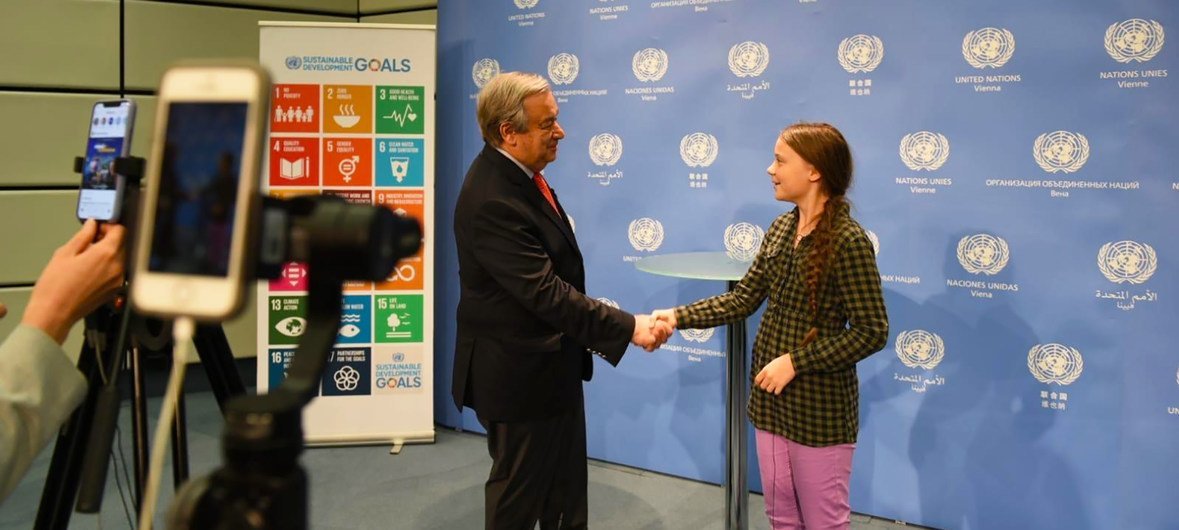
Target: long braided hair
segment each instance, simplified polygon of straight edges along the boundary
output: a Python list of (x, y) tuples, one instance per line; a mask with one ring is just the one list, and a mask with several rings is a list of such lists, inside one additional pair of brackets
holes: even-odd
[[(803, 159), (812, 165), (820, 175), (820, 182), (827, 199), (814, 230), (810, 233), (811, 250), (806, 259), (804, 283), (812, 316), (812, 323), (818, 324), (819, 292), (828, 273), (827, 268), (835, 251), (836, 222), (850, 207), (846, 194), (852, 182), (853, 164), (849, 146), (841, 132), (830, 124), (801, 122), (786, 127), (781, 134), (781, 140)], [(811, 327), (803, 341), (804, 345), (817, 338), (817, 327)]]

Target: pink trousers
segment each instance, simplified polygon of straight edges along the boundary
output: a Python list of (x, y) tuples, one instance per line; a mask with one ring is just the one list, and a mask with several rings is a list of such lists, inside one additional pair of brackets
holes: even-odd
[(849, 482), (855, 444), (845, 444), (823, 447), (809, 447), (772, 433), (756, 430), (756, 442), (767, 516), (773, 530), (813, 530), (846, 529), (850, 526)]

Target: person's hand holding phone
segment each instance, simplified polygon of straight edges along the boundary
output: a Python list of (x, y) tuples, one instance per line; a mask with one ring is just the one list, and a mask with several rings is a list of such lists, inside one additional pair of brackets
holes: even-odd
[(105, 224), (99, 228), (97, 221), (88, 220), (72, 238), (56, 250), (36, 282), (23, 316), (22, 323), (42, 330), (59, 343), (63, 343), (74, 323), (113, 297), (123, 284), (124, 262), (124, 229), (121, 225)]

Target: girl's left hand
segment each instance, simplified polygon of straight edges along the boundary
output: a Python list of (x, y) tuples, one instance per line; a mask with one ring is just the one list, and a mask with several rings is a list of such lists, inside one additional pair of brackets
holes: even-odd
[(776, 395), (780, 395), (782, 391), (794, 378), (796, 374), (789, 352), (778, 357), (766, 365), (755, 377), (754, 384), (763, 390), (770, 392)]

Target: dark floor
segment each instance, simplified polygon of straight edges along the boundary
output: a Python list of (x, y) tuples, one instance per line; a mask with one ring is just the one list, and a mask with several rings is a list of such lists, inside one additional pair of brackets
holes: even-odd
[[(301, 459), (311, 478), (310, 528), (325, 530), (348, 529), (474, 529), (482, 527), (482, 488), (490, 463), (483, 436), (439, 428), (434, 445), (406, 446), (399, 455), (390, 455), (387, 446), (374, 446), (309, 449)], [(590, 526), (600, 529), (724, 529), (724, 500), (722, 487), (591, 460), (589, 471)], [(204, 475), (220, 463), (219, 448), (220, 419), (212, 394), (201, 392), (189, 395), (187, 403), (191, 475)], [(0, 530), (32, 528), (52, 451), (46, 449), (13, 495), (0, 508)], [(98, 515), (72, 514), (69, 529), (113, 529), (130, 527), (111, 468), (103, 511)], [(853, 515), (853, 530), (899, 529), (905, 525), (861, 515)], [(761, 495), (749, 496), (749, 528), (768, 529)], [(162, 528), (165, 509), (172, 501), (170, 470), (166, 471), (156, 526)], [(132, 452), (127, 428), (129, 411), (126, 405), (121, 415), (123, 454)], [(153, 407), (149, 412), (153, 425), (157, 412)]]

